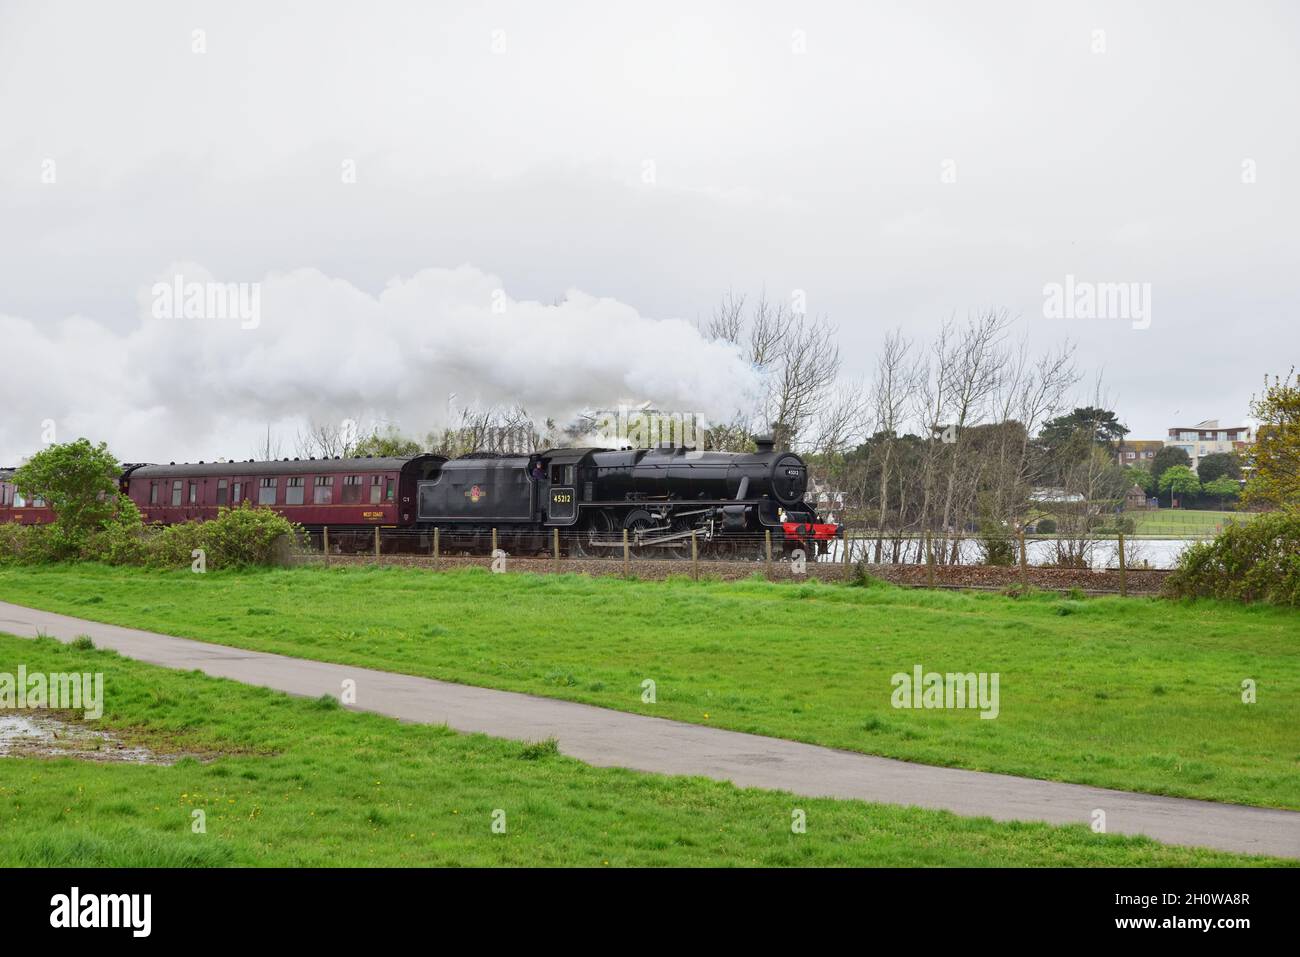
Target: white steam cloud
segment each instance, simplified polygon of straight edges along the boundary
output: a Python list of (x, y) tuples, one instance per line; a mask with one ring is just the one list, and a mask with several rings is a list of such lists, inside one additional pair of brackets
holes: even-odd
[[(234, 298), (220, 315), (185, 318), (184, 301), (161, 307), (154, 283), (140, 288), (138, 325), (124, 334), (81, 316), (39, 325), (0, 314), (0, 343), (4, 343), (3, 415), (0, 419), (0, 464), (14, 464), (49, 440), (66, 441), (81, 436), (104, 441), (126, 461), (164, 461), (248, 457), (270, 424), (292, 455), (296, 431), (312, 423), (389, 422), (416, 436), (448, 423), (450, 394), (458, 407), (521, 404), (539, 422), (550, 415), (562, 423), (581, 410), (644, 402), (718, 422), (753, 406), (761, 388), (760, 376), (730, 344), (706, 341), (688, 321), (648, 319), (626, 304), (573, 290), (557, 305), (511, 300), (498, 278), (470, 266), (426, 269), (407, 279), (393, 279), (377, 297), (312, 268), (270, 275), (257, 285), (257, 315), (237, 314)], [(179, 263), (160, 273), (158, 283), (211, 283), (216, 279), (195, 263)]]

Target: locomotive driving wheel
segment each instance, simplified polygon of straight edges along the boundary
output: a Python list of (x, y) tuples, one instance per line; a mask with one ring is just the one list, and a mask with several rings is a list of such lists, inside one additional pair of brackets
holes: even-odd
[(571, 549), (574, 556), (584, 558), (591, 557), (608, 556), (614, 553), (609, 547), (601, 547), (598, 543), (606, 543), (617, 540), (616, 521), (607, 511), (597, 510), (592, 512), (587, 520), (573, 534)]
[[(661, 544), (653, 544), (654, 540), (688, 530), (687, 524), (681, 520), (673, 520), (653, 514), (643, 509), (637, 509), (628, 514), (622, 526), (627, 530), (632, 546), (631, 551), (638, 558), (663, 559), (679, 558), (689, 552), (689, 538), (685, 537)], [(638, 544), (638, 532), (641, 540)]]

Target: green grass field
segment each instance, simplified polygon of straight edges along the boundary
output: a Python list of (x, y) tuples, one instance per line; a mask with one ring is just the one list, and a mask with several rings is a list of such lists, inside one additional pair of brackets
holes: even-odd
[(1124, 517), (1132, 519), (1135, 523), (1135, 535), (1143, 536), (1177, 538), (1185, 537), (1200, 538), (1213, 536), (1222, 530), (1223, 526), (1231, 522), (1249, 522), (1256, 513), (1212, 510), (1171, 509), (1165, 508), (1157, 511), (1129, 511), (1124, 513)]
[[(1147, 839), (1097, 835), (1082, 825), (1001, 824), (936, 812), (739, 789), (725, 783), (597, 768), (525, 745), (342, 710), (333, 700), (311, 701), (188, 672), (169, 671), (99, 651), (0, 635), (0, 670), (104, 672), (107, 707), (100, 725), (118, 730), (125, 740), (166, 753), (204, 753), (169, 766), (90, 763), (81, 759), (0, 758), (0, 866), (447, 865), (681, 865), (801, 866), (976, 865), (1231, 866), (1288, 862), (1160, 845)], [(796, 809), (806, 814), (806, 833), (794, 834), (790, 826)], [(504, 812), (504, 834), (491, 829), (496, 811)], [(195, 811), (204, 811), (204, 833), (194, 833)]]
[[(0, 598), (76, 615), (238, 646), (514, 690), (923, 762), (1198, 798), (1300, 809), (1300, 615), (1283, 609), (1112, 598), (1079, 601), (1045, 594), (1019, 600), (996, 595), (818, 584), (639, 582), (571, 576), (494, 575), (478, 570), (438, 574), (406, 568), (296, 569), (207, 575), (76, 566), (0, 570)], [(1000, 673), (1000, 715), (987, 721), (971, 710), (897, 710), (891, 707), (891, 676), (920, 664), (928, 671)], [(1241, 702), (1244, 679), (1257, 682), (1257, 704)], [(642, 702), (644, 680), (656, 682), (657, 702)]]

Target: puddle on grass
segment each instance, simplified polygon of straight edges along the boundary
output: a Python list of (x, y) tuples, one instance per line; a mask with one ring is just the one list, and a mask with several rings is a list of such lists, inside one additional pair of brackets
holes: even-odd
[(109, 732), (97, 730), (41, 713), (23, 714), (0, 714), (0, 757), (68, 757), (95, 762), (164, 765), (174, 764), (186, 755), (156, 753), (145, 747), (128, 745)]

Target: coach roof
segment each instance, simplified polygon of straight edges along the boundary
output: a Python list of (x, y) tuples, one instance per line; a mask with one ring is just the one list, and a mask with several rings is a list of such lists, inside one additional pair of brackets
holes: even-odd
[(232, 477), (286, 475), (302, 475), (401, 471), (410, 462), (422, 458), (435, 459), (440, 457), (430, 456), (410, 457), (374, 457), (335, 459), (294, 459), (290, 460), (175, 464), (139, 466), (131, 471), (130, 478), (199, 477)]

